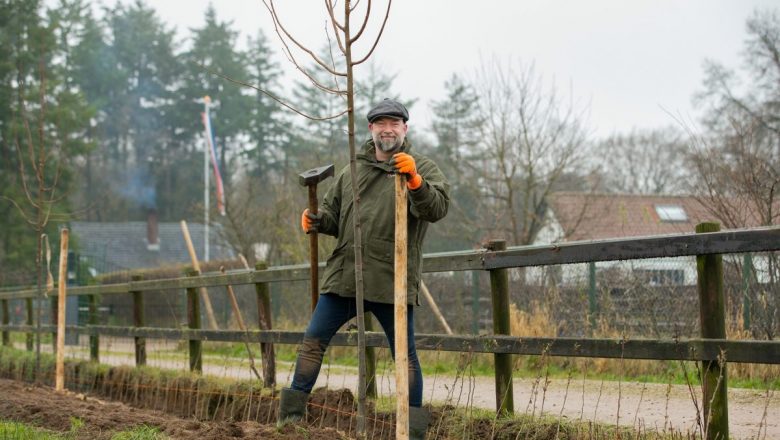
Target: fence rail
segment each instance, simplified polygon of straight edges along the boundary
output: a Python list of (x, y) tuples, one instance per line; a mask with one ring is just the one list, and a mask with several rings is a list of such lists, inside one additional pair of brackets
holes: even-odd
[[(747, 340), (733, 341), (704, 332), (711, 325), (725, 325), (723, 314), (710, 312), (723, 304), (721, 254), (775, 251), (780, 250), (780, 226), (751, 229), (576, 242), (541, 246), (505, 247), (494, 242), (486, 249), (424, 255), (423, 272), (490, 271), (494, 321), (503, 320), (502, 310), (508, 302), (508, 284), (501, 281), (509, 268), (666, 257), (696, 256), (698, 262), (703, 338), (684, 340), (629, 340), (582, 338), (521, 338), (509, 336), (507, 325), (494, 325), (494, 336), (456, 336), (421, 334), (415, 338), (418, 349), (482, 353), (492, 353), (502, 360), (513, 354), (611, 358), (702, 361), (707, 368), (722, 361), (751, 363), (780, 364), (780, 342)], [(99, 358), (96, 342), (100, 335), (136, 338), (136, 361), (143, 365), (141, 351), (145, 353), (145, 338), (186, 339), (190, 341), (190, 366), (199, 371), (201, 363), (199, 345), (202, 340), (240, 342), (245, 340), (267, 344), (296, 344), (302, 342), (303, 332), (267, 330), (242, 332), (200, 329), (197, 301), (188, 301), (188, 329), (142, 327), (143, 319), (136, 320), (137, 327), (100, 326), (68, 327), (69, 330), (90, 335), (93, 360)], [(94, 301), (97, 295), (132, 294), (136, 303), (142, 302), (142, 292), (166, 290), (186, 290), (194, 297), (194, 288), (254, 284), (258, 292), (265, 291), (268, 283), (309, 280), (309, 265), (286, 266), (159, 280), (136, 280), (125, 283), (70, 288), (67, 295), (88, 295)], [(496, 362), (497, 389), (505, 396), (511, 394), (511, 362)], [(0, 300), (5, 310), (10, 299), (26, 299), (28, 309), (39, 292), (33, 288), (0, 291)], [(7, 344), (9, 331), (24, 332), (30, 334), (37, 330), (31, 324), (11, 326), (5, 311), (2, 324), (3, 342)], [(727, 418), (713, 417), (709, 422), (708, 437), (728, 432)], [(355, 346), (357, 337), (355, 333), (337, 333), (332, 345)], [(368, 347), (387, 347), (384, 334), (369, 331), (366, 338)], [(497, 396), (497, 410), (501, 413), (512, 413), (512, 404)], [(703, 224), (699, 230), (718, 230), (717, 224)], [(720, 390), (705, 390), (705, 393), (723, 393), (726, 385), (725, 379)], [(41, 326), (41, 332), (54, 332), (54, 326)]]
[[(729, 362), (742, 363), (780, 364), (780, 342), (774, 341), (707, 339), (658, 340), (593, 338), (524, 338), (496, 335), (464, 336), (433, 334), (417, 334), (415, 338), (417, 348), (421, 350), (503, 354), (655, 360), (715, 361), (722, 357)], [(67, 331), (85, 335), (135, 338), (139, 337), (157, 339), (186, 340), (283, 344), (299, 344), (302, 340), (303, 332), (272, 330), (251, 330), (246, 332), (230, 330), (204, 330), (140, 327), (97, 326), (66, 326)], [(332, 340), (331, 346), (357, 346), (357, 334), (339, 331)], [(389, 348), (383, 332), (366, 332), (367, 347)], [(34, 332), (35, 328), (31, 326), (0, 325), (0, 331)], [(55, 325), (44, 325), (41, 331), (48, 333), (56, 331)]]
[[(489, 270), (507, 268), (653, 258), (773, 251), (780, 250), (780, 227), (767, 227), (700, 234), (682, 234), (622, 239), (584, 241), (550, 245), (511, 247), (501, 251), (477, 250), (424, 254), (423, 272), (428, 273), (458, 271)], [(271, 267), (265, 270), (237, 270), (222, 274), (207, 274), (196, 277), (186, 277), (158, 280), (136, 281), (103, 285), (70, 287), (67, 295), (108, 295), (135, 292), (252, 284), (310, 280), (310, 269), (308, 264)], [(12, 291), (9, 287), (8, 291), (0, 291), (0, 299), (36, 298), (37, 292), (35, 288), (19, 289)], [(324, 262), (318, 266), (324, 268)]]

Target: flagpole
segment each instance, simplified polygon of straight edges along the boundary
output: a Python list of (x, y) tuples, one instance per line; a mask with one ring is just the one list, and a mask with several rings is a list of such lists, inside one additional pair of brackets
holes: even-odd
[[(209, 261), (209, 215), (210, 207), (209, 192), (210, 182), (209, 173), (210, 151), (210, 134), (206, 128), (204, 139), (204, 261)], [(209, 109), (211, 100), (209, 96), (204, 96), (203, 101), (204, 101), (205, 115), (204, 122), (209, 120)]]

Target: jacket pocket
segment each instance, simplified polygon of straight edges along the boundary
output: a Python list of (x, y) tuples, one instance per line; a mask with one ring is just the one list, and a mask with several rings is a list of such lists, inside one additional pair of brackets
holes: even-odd
[(367, 252), (367, 256), (375, 260), (392, 264), (394, 261), (394, 241), (373, 238), (369, 240), (366, 248)]

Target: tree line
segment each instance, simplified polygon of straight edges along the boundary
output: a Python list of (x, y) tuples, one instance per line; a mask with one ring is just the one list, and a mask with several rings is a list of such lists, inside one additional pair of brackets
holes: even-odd
[[(7, 0), (0, 3), (0, 259), (3, 274), (30, 272), (43, 246), (39, 236), (70, 220), (119, 221), (144, 220), (147, 209), (156, 208), (161, 221), (201, 220), (203, 207), (203, 155), (202, 98), (207, 95), (213, 99), (212, 123), (227, 196), (226, 216), (211, 215), (227, 242), (252, 260), (257, 243), (267, 244), (272, 265), (303, 261), (308, 248), (296, 220), (306, 203), (305, 189), (297, 185), (297, 173), (328, 163), (347, 164), (345, 119), (311, 122), (286, 110), (274, 98), (283, 98), (307, 114), (324, 115), (344, 106), (339, 97), (321, 94), (309, 81), (297, 81), (286, 96), (277, 44), (260, 30), (245, 38), (211, 6), (204, 12), (202, 25), (179, 35), (144, 1), (121, 2), (97, 12), (89, 0), (60, 0), (55, 4), (32, 0)], [(415, 153), (433, 157), (451, 181), (453, 205), (447, 218), (431, 230), (428, 251), (470, 249), (489, 236), (507, 238), (510, 245), (531, 244), (545, 222), (548, 199), (556, 191), (697, 195), (733, 228), (748, 223), (745, 212), (759, 212), (759, 224), (776, 224), (780, 162), (780, 19), (775, 10), (756, 10), (747, 23), (742, 66), (734, 68), (707, 61), (701, 88), (690, 92), (702, 111), (700, 122), (670, 120), (670, 126), (595, 139), (588, 126), (587, 107), (562, 93), (529, 63), (496, 59), (485, 61), (472, 72), (454, 74), (444, 82), (445, 95), (429, 105), (434, 117), (430, 127), (411, 126), (410, 137)], [(407, 103), (413, 115), (421, 104), (394, 86), (395, 73), (374, 63), (357, 72), (356, 97), (359, 115), (380, 98), (391, 97)], [(316, 68), (310, 71), (322, 85), (339, 81)], [(340, 62), (325, 45), (320, 58)], [(323, 253), (333, 244), (325, 241)]]

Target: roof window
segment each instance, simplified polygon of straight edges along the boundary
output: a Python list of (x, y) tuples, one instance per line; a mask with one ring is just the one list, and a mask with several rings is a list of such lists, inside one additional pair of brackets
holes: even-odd
[(662, 205), (658, 204), (660, 205), (655, 205), (655, 209), (657, 214), (662, 222), (684, 222), (688, 221), (688, 217), (685, 211), (682, 206), (678, 205)]

